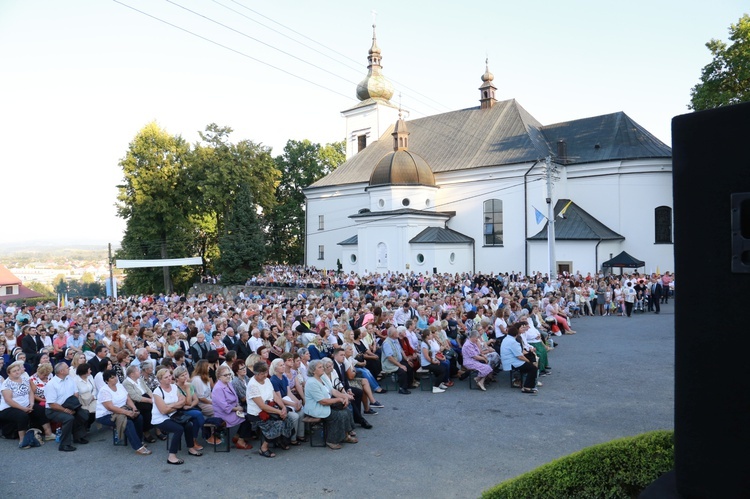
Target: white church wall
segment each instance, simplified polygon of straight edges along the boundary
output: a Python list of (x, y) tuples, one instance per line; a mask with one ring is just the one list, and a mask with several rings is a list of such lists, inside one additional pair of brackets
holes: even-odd
[(346, 158), (349, 159), (359, 151), (359, 145), (358, 138), (361, 134), (366, 136), (366, 145), (370, 145), (374, 141), (378, 140), (387, 129), (397, 121), (398, 117), (398, 109), (379, 103), (370, 105), (344, 111), (340, 114), (346, 118)]
[(358, 272), (371, 271), (377, 270), (382, 271), (386, 270), (405, 271), (407, 263), (411, 267), (414, 262), (410, 250), (410, 241), (427, 227), (434, 226), (440, 227), (443, 223), (441, 220), (417, 216), (385, 217), (381, 219), (370, 219), (358, 227), (358, 249), (359, 253)]
[[(345, 186), (341, 188), (332, 188), (318, 189), (307, 192), (306, 229), (307, 239), (305, 257), (306, 265), (322, 268), (335, 268), (336, 262), (342, 255), (342, 246), (336, 244), (357, 234), (358, 226), (349, 216), (355, 214), (360, 210), (369, 206), (369, 198), (364, 191), (364, 183), (353, 186)], [(319, 245), (324, 247), (324, 259), (319, 259)], [(319, 219), (323, 215), (323, 229), (319, 231)]]
[[(448, 227), (474, 239), (476, 244), (476, 271), (490, 272), (522, 270), (524, 265), (525, 241), (523, 179), (515, 175), (521, 174), (531, 166), (526, 164), (524, 168), (488, 169), (479, 169), (464, 173), (460, 178), (447, 176), (449, 181), (443, 182), (443, 176), (437, 176), (436, 181), (442, 187), (438, 192), (438, 211), (456, 211), (456, 216), (448, 222)], [(491, 199), (500, 199), (503, 203), (503, 246), (485, 246), (483, 213), (484, 202)]]
[(370, 197), (369, 207), (372, 212), (387, 211), (403, 209), (410, 209), (430, 211), (435, 211), (436, 196), (438, 189), (437, 187), (418, 186), (390, 186), (386, 186), (369, 188), (367, 191)]
[[(674, 269), (673, 244), (655, 244), (655, 208), (662, 206), (672, 207), (672, 185), (671, 162), (665, 159), (618, 162), (590, 165), (591, 169), (585, 169), (586, 164), (570, 169), (566, 195), (560, 197), (568, 197), (607, 226), (625, 237), (615, 255), (623, 250), (646, 263), (646, 270), (652, 268), (661, 272)], [(599, 262), (604, 261), (609, 258), (603, 258)]]

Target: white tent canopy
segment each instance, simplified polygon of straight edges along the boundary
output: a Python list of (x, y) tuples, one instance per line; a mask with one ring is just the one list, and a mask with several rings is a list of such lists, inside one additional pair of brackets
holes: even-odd
[(202, 265), (202, 257), (192, 257), (190, 258), (162, 259), (148, 260), (116, 260), (115, 264), (117, 268), (122, 269), (136, 268), (159, 267), (177, 266), (198, 265)]

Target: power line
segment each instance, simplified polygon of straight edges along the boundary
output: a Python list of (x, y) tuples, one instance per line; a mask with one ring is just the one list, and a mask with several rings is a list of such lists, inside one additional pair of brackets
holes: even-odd
[(139, 13), (184, 32), (237, 54), (259, 63), (276, 70), (293, 77), (311, 84), (315, 86), (349, 99), (350, 97), (342, 93), (288, 71), (256, 58), (238, 50), (213, 40), (170, 22), (153, 15), (129, 5), (119, 0), (112, 0), (115, 2)]
[[(358, 65), (357, 68), (358, 72), (360, 62), (351, 58), (344, 54), (339, 52), (334, 49), (323, 44), (287, 26), (244, 5), (236, 0), (230, 0), (234, 3), (264, 18), (269, 20), (278, 25), (302, 37)], [(410, 88), (405, 85), (394, 80), (392, 81), (400, 86), (426, 98), (436, 103), (445, 109), (451, 110), (449, 107), (415, 90)], [(438, 109), (426, 103), (422, 102), (424, 104), (434, 109)], [(292, 40), (297, 41), (290, 37), (286, 37)], [(287, 36), (281, 33), (280, 32), (281, 36)], [(219, 3), (215, 0), (212, 0), (216, 3)]]
[(354, 83), (349, 80), (337, 74), (327, 70), (306, 60), (295, 55), (280, 49), (272, 45), (233, 28), (229, 26), (177, 3), (172, 0), (166, 0), (167, 2), (191, 13), (243, 36), (254, 41), (308, 65), (349, 83)]
[[(158, 21), (216, 45), (248, 58), (255, 61), (306, 82), (333, 93), (350, 99), (350, 97), (338, 91), (280, 68), (276, 66), (251, 56), (245, 53), (221, 43), (153, 15), (124, 3), (119, 0), (112, 0), (115, 2)], [(476, 139), (483, 144), (490, 142), (486, 136), (482, 137), (469, 132), (462, 128), (440, 120), (440, 114), (431, 116), (434, 122), (442, 125), (453, 130), (457, 133)], [(434, 126), (427, 126), (426, 129), (435, 134), (450, 138), (454, 137), (434, 128)], [(415, 111), (428, 116), (428, 114), (417, 108), (411, 108)]]

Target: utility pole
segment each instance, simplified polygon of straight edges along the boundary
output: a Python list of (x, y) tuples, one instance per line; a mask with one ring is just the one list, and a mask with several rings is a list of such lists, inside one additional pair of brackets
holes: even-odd
[(548, 210), (548, 234), (548, 274), (550, 283), (556, 282), (556, 268), (555, 245), (555, 229), (554, 225), (555, 221), (552, 191), (553, 187), (553, 171), (551, 157), (548, 155), (545, 160), (546, 166), (546, 174), (547, 192), (546, 199)]
[(113, 299), (116, 299), (116, 293), (114, 285), (113, 269), (113, 265), (112, 250), (111, 243), (108, 243), (108, 255), (109, 269), (110, 291), (111, 295)]

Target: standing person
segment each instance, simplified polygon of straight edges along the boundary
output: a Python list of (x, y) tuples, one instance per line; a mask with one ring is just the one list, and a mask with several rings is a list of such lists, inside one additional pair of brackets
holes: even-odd
[(519, 325), (515, 324), (508, 328), (508, 334), (513, 340), (504, 341), (501, 346), (501, 356), (502, 364), (505, 370), (518, 369), (522, 375), (526, 373), (526, 378), (522, 389), (522, 393), (535, 394), (539, 391), (536, 389), (537, 373), (538, 369), (523, 352), (521, 344), (516, 339), (519, 333)]
[(631, 317), (637, 293), (633, 287), (632, 282), (628, 281), (625, 288), (623, 292), (625, 303), (626, 313), (627, 317)]
[(649, 309), (653, 308), (656, 314), (660, 314), (660, 301), (663, 294), (663, 288), (661, 282), (657, 276), (653, 276), (651, 279), (649, 301)]
[(86, 431), (85, 426), (88, 420), (88, 412), (80, 406), (76, 409), (69, 409), (63, 405), (72, 396), (78, 396), (76, 383), (70, 373), (70, 368), (64, 361), (55, 365), (55, 375), (45, 387), (46, 413), (48, 419), (62, 424), (59, 451), (70, 452), (78, 449), (72, 443), (85, 444), (89, 443), (85, 437)]
[(661, 303), (668, 304), (669, 293), (670, 287), (671, 277), (668, 271), (661, 277), (662, 290), (662, 294)]

